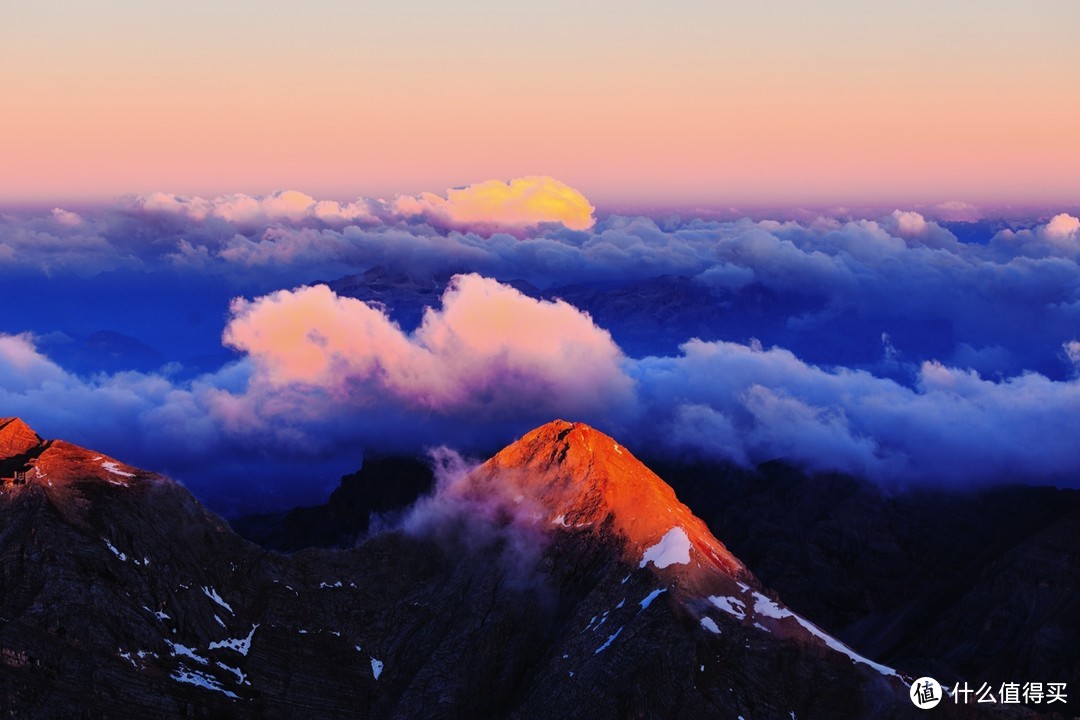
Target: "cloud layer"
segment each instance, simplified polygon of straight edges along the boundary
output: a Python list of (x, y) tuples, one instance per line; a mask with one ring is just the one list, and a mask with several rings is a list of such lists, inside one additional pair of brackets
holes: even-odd
[[(209, 200), (160, 195), (129, 199), (115, 207), (13, 212), (0, 216), (0, 273), (7, 311), (0, 320), (0, 415), (23, 415), (45, 435), (64, 437), (179, 476), (211, 494), (228, 491), (254, 504), (281, 496), (284, 478), (323, 478), (320, 488), (356, 465), (364, 449), (411, 450), (442, 444), (484, 452), (553, 417), (588, 420), (644, 454), (697, 455), (749, 465), (773, 458), (870, 476), (884, 483), (1077, 482), (1080, 411), (1080, 220), (1072, 213), (962, 228), (904, 209), (873, 218), (820, 217), (803, 220), (712, 220), (612, 215), (598, 219), (581, 194), (548, 178), (525, 178), (418, 197), (336, 203), (289, 191), (262, 198), (236, 195)], [(161, 353), (167, 362), (156, 372), (103, 372), (90, 353), (122, 351), (125, 343)], [(57, 362), (60, 341), (85, 348), (83, 366)], [(107, 348), (89, 343), (94, 330), (115, 331)]]
[[(88, 379), (71, 375), (38, 352), (31, 336), (0, 336), (0, 401), (7, 414), (25, 415), (49, 434), (60, 434), (147, 464), (222, 478), (206, 470), (220, 457), (287, 464), (340, 456), (346, 448), (414, 450), (444, 441), (469, 449), (491, 449), (536, 424), (558, 416), (585, 419), (614, 434), (642, 454), (718, 458), (747, 466), (778, 457), (815, 469), (849, 472), (899, 486), (917, 482), (964, 484), (1020, 482), (1075, 484), (1080, 460), (1080, 380), (1054, 381), (1033, 372), (997, 381), (935, 362), (923, 363), (913, 388), (860, 370), (819, 368), (782, 349), (725, 342), (689, 341), (676, 356), (629, 359), (590, 318), (566, 303), (539, 301), (477, 274), (455, 277), (437, 309), (430, 309), (417, 331), (405, 334), (379, 308), (335, 295), (324, 286), (277, 292), (251, 301), (234, 301), (224, 339), (243, 353), (242, 359), (218, 372), (180, 383), (163, 374), (122, 373)], [(259, 474), (253, 477), (230, 488), (249, 493)], [(1071, 362), (1079, 356), (1075, 340), (1062, 349)]]

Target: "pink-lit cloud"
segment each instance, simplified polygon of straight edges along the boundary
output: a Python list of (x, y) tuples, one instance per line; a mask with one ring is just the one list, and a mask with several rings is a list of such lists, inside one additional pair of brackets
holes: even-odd
[(207, 199), (199, 197), (185, 197), (160, 192), (138, 197), (133, 200), (133, 207), (142, 212), (179, 214), (199, 222), (213, 217), (244, 227), (256, 226), (274, 222), (285, 222), (296, 223), (311, 219), (319, 220), (326, 224), (342, 226), (357, 222), (377, 222), (366, 201), (362, 200), (347, 203), (325, 200), (317, 200), (311, 196), (295, 190), (288, 190), (260, 197), (254, 197), (243, 194), (235, 194)]
[(1080, 242), (1080, 219), (1064, 212), (1055, 216), (1039, 230), (1039, 234), (1049, 241), (1070, 250), (1075, 250)]
[(956, 200), (950, 200), (939, 203), (932, 208), (934, 216), (945, 221), (960, 221), (973, 222), (983, 218), (983, 210), (975, 205), (964, 201)]
[[(419, 328), (412, 334), (403, 333), (379, 308), (336, 295), (324, 285), (279, 292), (251, 301), (236, 300), (223, 338), (228, 345), (246, 354), (256, 368), (243, 403), (256, 416), (297, 412), (333, 414), (345, 406), (371, 408), (390, 405), (441, 414), (475, 413), (477, 419), (516, 413), (593, 412), (629, 397), (632, 385), (620, 369), (622, 354), (607, 332), (595, 326), (587, 315), (566, 303), (535, 300), (492, 280), (474, 274), (456, 276), (442, 297), (442, 309), (428, 309)], [(239, 423), (243, 408), (234, 404), (232, 413)], [(296, 398), (300, 408), (282, 400), (287, 397)]]
[(582, 194), (570, 186), (546, 176), (527, 176), (509, 181), (489, 180), (460, 188), (448, 190), (445, 198), (429, 192), (414, 197), (401, 195), (392, 204), (393, 213), (403, 217), (421, 216), (436, 226), (490, 233), (498, 230), (519, 231), (545, 223), (558, 222), (571, 229), (584, 230), (592, 227), (595, 222), (593, 215), (594, 208)]
[(1080, 219), (1067, 213), (1059, 213), (1045, 223), (1039, 225), (1032, 229), (1013, 230), (1009, 229), (1003, 230), (995, 236), (992, 243), (996, 249), (1004, 253), (1033, 257), (1068, 257), (1075, 258), (1080, 252)]

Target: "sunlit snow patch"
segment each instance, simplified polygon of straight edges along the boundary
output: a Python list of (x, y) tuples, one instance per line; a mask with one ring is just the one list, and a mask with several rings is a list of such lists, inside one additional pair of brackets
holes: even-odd
[(372, 672), (374, 679), (378, 680), (382, 672), (384, 666), (383, 662), (373, 657), (370, 658)]
[(876, 670), (881, 674), (899, 677), (898, 673), (893, 669), (870, 660), (856, 653), (838, 640), (829, 635), (805, 619), (789, 610), (783, 608), (767, 597), (755, 592), (755, 600), (754, 611), (759, 615), (779, 619), (790, 617), (800, 624), (803, 628), (826, 643), (830, 648), (847, 656), (854, 662), (864, 664)]
[(101, 467), (108, 471), (111, 474), (128, 478), (135, 477), (135, 474), (119, 470), (118, 463), (116, 462), (105, 461), (101, 463)]
[(708, 617), (703, 617), (700, 621), (702, 626), (711, 632), (715, 634), (719, 634), (720, 630), (715, 621)]
[(665, 568), (673, 564), (689, 564), (691, 543), (685, 531), (680, 527), (673, 527), (657, 543), (646, 550), (640, 563), (639, 567), (643, 568), (651, 561), (658, 568)]
[(733, 597), (719, 596), (709, 596), (708, 600), (719, 609), (741, 620), (746, 617), (745, 606), (742, 601)]

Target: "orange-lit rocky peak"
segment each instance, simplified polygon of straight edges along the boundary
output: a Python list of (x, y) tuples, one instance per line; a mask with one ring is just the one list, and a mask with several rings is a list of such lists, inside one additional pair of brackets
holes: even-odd
[(0, 418), (0, 459), (9, 458), (25, 454), (42, 443), (42, 438), (35, 433), (27, 424), (17, 417)]
[(744, 567), (675, 494), (674, 490), (610, 437), (584, 424), (557, 420), (533, 430), (476, 469), (467, 480), (470, 491), (511, 498), (515, 502), (525, 504), (547, 524), (573, 531), (601, 531), (610, 518), (611, 529), (623, 541), (625, 559), (641, 566), (650, 565), (673, 574), (694, 568), (714, 568), (731, 577), (751, 577)]
[[(0, 418), (0, 474), (10, 479), (13, 472), (25, 473), (25, 485), (39, 484), (51, 488), (65, 486), (72, 482), (91, 481), (95, 480), (118, 486), (128, 486), (135, 481), (153, 478), (153, 474), (128, 465), (105, 455), (61, 440), (45, 441), (19, 418)], [(20, 487), (24, 482), (11, 483)]]
[(99, 453), (60, 440), (51, 442), (43, 452), (32, 461), (28, 477), (42, 481), (49, 485), (74, 481), (97, 480), (120, 486), (128, 486), (134, 481), (150, 478), (152, 474), (131, 466)]

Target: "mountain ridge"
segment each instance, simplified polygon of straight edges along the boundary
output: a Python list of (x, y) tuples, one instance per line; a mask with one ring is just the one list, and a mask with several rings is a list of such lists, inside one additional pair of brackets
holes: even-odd
[[(567, 718), (680, 717), (918, 718), (901, 678), (839, 646), (763, 592), (741, 564), (712, 562), (723, 546), (682, 516), (689, 548), (668, 539), (678, 508), (674, 494), (612, 439), (586, 426), (552, 422), (496, 455), (497, 460), (437, 489), (435, 495), (485, 500), (483, 489), (500, 479), (499, 504), (531, 509), (519, 491), (532, 487), (546, 514), (492, 514), (493, 523), (545, 528), (527, 584), (501, 560), (506, 533), (451, 547), (434, 536), (392, 530), (372, 536), (354, 549), (278, 555), (240, 539), (175, 482), (55, 440), (35, 458), (26, 485), (2, 487), (0, 522), (0, 712), (20, 716), (152, 717)], [(620, 517), (634, 492), (659, 493), (648, 520)], [(574, 478), (602, 492), (601, 503), (575, 503)], [(1000, 714), (945, 707), (944, 717), (980, 717)], [(476, 530), (474, 517), (454, 526), (466, 532)]]

